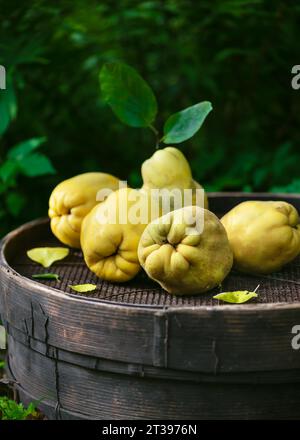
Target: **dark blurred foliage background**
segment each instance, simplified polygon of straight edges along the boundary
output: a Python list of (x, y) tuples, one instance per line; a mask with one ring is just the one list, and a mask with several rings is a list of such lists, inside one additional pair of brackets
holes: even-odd
[[(0, 92), (0, 234), (24, 221), (47, 213), (48, 196), (55, 184), (67, 177), (90, 170), (110, 172), (136, 186), (140, 184), (140, 164), (154, 152), (154, 137), (150, 130), (131, 128), (121, 124), (100, 98), (98, 75), (104, 61), (122, 60), (136, 68), (154, 89), (159, 101), (159, 118), (156, 125), (160, 127), (170, 114), (202, 100), (210, 100), (214, 108), (197, 136), (179, 146), (190, 161), (195, 178), (209, 190), (278, 191), (300, 192), (300, 111), (299, 106), (300, 92), (291, 88), (291, 67), (299, 62), (300, 50), (299, 3), (287, 0), (201, 0), (128, 1), (63, 0), (59, 2), (39, 0), (0, 0), (0, 63), (7, 68), (7, 90)], [(28, 145), (23, 142), (33, 138)]]

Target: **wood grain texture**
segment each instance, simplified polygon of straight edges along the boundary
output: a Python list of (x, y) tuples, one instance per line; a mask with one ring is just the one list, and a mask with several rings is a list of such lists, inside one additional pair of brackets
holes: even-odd
[[(230, 305), (210, 305), (165, 307), (151, 304), (139, 305), (89, 299), (68, 294), (20, 275), (9, 263), (15, 255), (31, 246), (33, 239), (42, 239), (48, 226), (48, 220), (39, 220), (25, 225), (9, 234), (2, 242), (0, 257), (0, 313), (9, 334), (9, 366), (11, 375), (15, 378), (24, 401), (29, 398), (44, 399), (44, 407), (51, 418), (108, 418), (112, 419), (137, 418), (157, 419), (256, 418), (293, 418), (300, 415), (300, 352), (291, 348), (292, 327), (300, 324), (300, 302)], [(216, 212), (222, 212), (247, 199), (285, 199), (300, 209), (300, 196), (264, 194), (231, 194), (210, 195), (210, 207)]]
[(67, 363), (59, 359), (51, 359), (42, 355), (13, 339), (9, 341), (10, 347), (9, 365), (12, 375), (17, 379), (22, 396), (25, 392), (25, 402), (33, 398), (41, 400), (41, 407), (48, 417), (58, 419), (105, 419), (114, 420), (131, 419), (163, 420), (256, 419), (295, 419), (299, 417), (300, 397), (300, 383), (278, 383), (274, 384), (262, 383), (213, 383), (178, 380), (141, 377), (94, 370)]

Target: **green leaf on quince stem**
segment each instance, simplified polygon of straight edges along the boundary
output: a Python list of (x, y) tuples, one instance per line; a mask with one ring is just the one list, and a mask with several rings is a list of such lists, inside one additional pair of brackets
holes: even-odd
[(221, 300), (225, 302), (239, 304), (244, 303), (255, 297), (258, 297), (258, 294), (255, 292), (250, 292), (246, 290), (245, 291), (241, 291), (225, 292), (218, 294), (212, 297), (215, 299)]
[(124, 123), (133, 127), (148, 127), (154, 120), (157, 113), (157, 102), (154, 94), (152, 90), (145, 80), (141, 77), (135, 69), (123, 63), (117, 62), (105, 63), (100, 72), (100, 85), (103, 98), (109, 105), (118, 118)]
[(190, 138), (199, 130), (203, 123), (205, 119), (212, 109), (211, 103), (207, 101), (204, 101), (199, 103), (185, 109), (172, 115), (168, 118), (164, 126), (164, 135), (162, 141), (166, 144), (174, 144), (182, 142)]

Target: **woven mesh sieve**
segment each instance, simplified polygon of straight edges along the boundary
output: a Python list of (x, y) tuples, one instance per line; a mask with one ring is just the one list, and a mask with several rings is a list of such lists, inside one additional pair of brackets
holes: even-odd
[[(32, 274), (43, 273), (50, 271), (58, 274), (60, 278), (59, 282), (51, 280), (34, 280), (48, 286), (53, 287), (76, 297), (89, 298), (114, 302), (114, 303), (164, 307), (169, 306), (203, 306), (220, 305), (219, 301), (212, 299), (213, 295), (222, 291), (245, 290), (254, 290), (259, 283), (259, 298), (250, 303), (274, 303), (278, 302), (287, 303), (300, 301), (300, 257), (279, 272), (266, 276), (249, 276), (232, 271), (224, 281), (222, 287), (198, 296), (173, 296), (164, 291), (160, 286), (148, 279), (145, 273), (141, 273), (131, 282), (119, 284), (108, 283), (98, 278), (86, 267), (80, 251), (72, 250), (67, 258), (54, 264), (48, 271), (33, 262), (26, 256), (26, 249), (21, 249), (9, 264), (20, 274), (32, 280)], [(97, 289), (89, 294), (78, 294), (71, 290), (67, 285), (82, 284), (85, 283), (93, 283), (97, 285)], [(49, 235), (45, 240), (36, 242), (31, 246), (54, 246), (61, 245), (58, 241)]]

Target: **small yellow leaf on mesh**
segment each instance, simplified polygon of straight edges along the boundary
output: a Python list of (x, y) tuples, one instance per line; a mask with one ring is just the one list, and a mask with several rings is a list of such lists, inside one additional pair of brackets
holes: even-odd
[(220, 300), (226, 302), (238, 304), (244, 303), (250, 300), (251, 298), (258, 297), (257, 293), (255, 292), (250, 292), (246, 290), (247, 291), (222, 292), (224, 293), (217, 294), (212, 298)]
[(39, 248), (34, 248), (27, 251), (27, 256), (32, 260), (42, 265), (43, 267), (47, 268), (51, 266), (55, 261), (58, 261), (64, 259), (69, 254), (69, 250), (68, 248), (58, 247), (43, 247)]
[(88, 292), (93, 291), (97, 288), (97, 286), (93, 284), (81, 284), (77, 285), (71, 285), (67, 286), (69, 287), (73, 290), (80, 293), (84, 293)]

